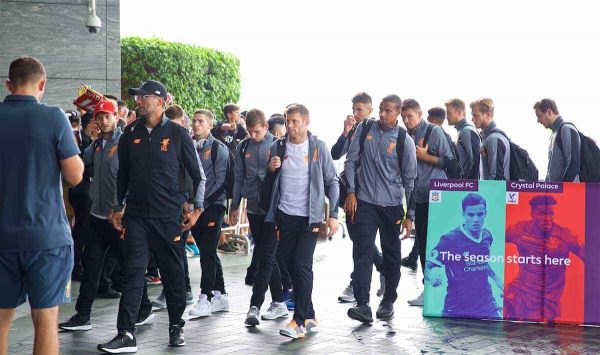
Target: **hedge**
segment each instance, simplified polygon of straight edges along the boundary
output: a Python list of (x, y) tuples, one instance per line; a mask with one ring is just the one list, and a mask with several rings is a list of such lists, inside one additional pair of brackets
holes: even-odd
[(239, 59), (230, 54), (207, 48), (175, 42), (169, 42), (156, 38), (127, 37), (122, 39), (121, 44), (122, 78), (121, 83), (121, 97), (126, 98), (129, 107), (135, 107), (134, 99), (127, 92), (130, 87), (139, 87), (143, 81), (150, 79), (161, 81), (170, 93), (175, 96), (175, 102), (182, 106), (189, 115), (199, 108), (211, 109), (218, 117), (222, 116), (222, 106), (230, 102), (237, 103), (240, 95), (240, 78)]

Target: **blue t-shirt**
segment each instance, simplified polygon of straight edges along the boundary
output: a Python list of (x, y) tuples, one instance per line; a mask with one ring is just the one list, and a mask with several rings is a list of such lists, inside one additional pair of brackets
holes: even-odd
[(70, 123), (63, 112), (58, 108), (39, 103), (35, 97), (20, 95), (8, 95), (0, 105), (0, 125), (2, 133), (0, 137), (0, 253), (12, 252), (38, 251), (72, 244), (72, 240), (63, 200), (60, 161), (78, 154), (79, 152)]

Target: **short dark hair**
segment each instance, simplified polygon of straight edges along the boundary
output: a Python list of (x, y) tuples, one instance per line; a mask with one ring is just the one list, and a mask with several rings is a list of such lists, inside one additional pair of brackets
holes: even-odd
[(531, 208), (533, 208), (542, 205), (546, 206), (551, 205), (556, 205), (557, 203), (556, 199), (553, 196), (549, 195), (538, 195), (534, 197), (529, 201), (529, 203)]
[(272, 114), (267, 122), (269, 127), (269, 130), (272, 134), (273, 129), (275, 125), (280, 124), (285, 126), (286, 120), (285, 122), (285, 118), (282, 114), (278, 113), (274, 113), (276, 114)]
[(352, 103), (355, 104), (361, 103), (364, 104), (368, 105), (372, 105), (372, 100), (371, 96), (364, 92), (359, 92), (361, 93), (357, 93), (352, 99)]
[(38, 59), (28, 56), (24, 56), (16, 59), (11, 62), (9, 68), (9, 81), (15, 86), (21, 86), (27, 84), (34, 84), (47, 76), (43, 64)]
[(554, 114), (558, 115), (559, 111), (556, 104), (554, 100), (548, 98), (544, 98), (534, 104), (534, 110), (538, 110), (543, 113), (547, 111), (547, 110), (551, 110)]
[(411, 109), (420, 112), (421, 110), (420, 104), (416, 101), (417, 100), (412, 99), (405, 99), (402, 105), (402, 111)]
[(310, 114), (308, 109), (304, 105), (296, 103), (295, 103), (288, 105), (285, 110), (285, 114), (286, 118), (289, 115), (296, 113), (300, 114), (302, 117), (306, 118), (310, 117)]
[(252, 109), (248, 111), (247, 110), (246, 119), (245, 117), (247, 127), (255, 127), (259, 125), (264, 127), (267, 123), (266, 118), (264, 112), (259, 109)]
[(481, 195), (473, 193), (468, 193), (462, 201), (462, 208), (463, 212), (465, 211), (467, 206), (474, 206), (478, 205), (483, 204), (487, 210), (487, 206), (486, 201)]
[(446, 112), (443, 108), (439, 107), (434, 107), (428, 110), (428, 115), (429, 117), (437, 122), (442, 122), (445, 120), (446, 116)]
[(385, 96), (382, 100), (382, 102), (388, 102), (393, 103), (396, 107), (397, 110), (400, 111), (402, 107), (403, 103), (401, 99), (398, 95), (392, 94)]
[(171, 120), (183, 118), (185, 117), (185, 112), (182, 107), (176, 104), (171, 104), (173, 105), (168, 106), (165, 111), (165, 115)]
[(229, 103), (223, 106), (223, 112), (226, 118), (228, 114), (236, 111), (240, 111), (240, 107), (238, 105), (231, 103)]
[(127, 106), (126, 102), (122, 100), (118, 100), (117, 103), (118, 107), (120, 107)]
[(118, 105), (119, 98), (114, 95), (110, 94), (106, 94), (103, 96), (107, 99), (114, 100)]

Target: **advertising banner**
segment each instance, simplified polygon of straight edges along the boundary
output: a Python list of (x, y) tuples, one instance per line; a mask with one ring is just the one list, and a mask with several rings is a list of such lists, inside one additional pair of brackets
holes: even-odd
[(447, 180), (433, 180), (431, 184), (427, 249), (424, 316), (434, 316), (576, 324), (600, 324), (600, 251), (600, 184)]

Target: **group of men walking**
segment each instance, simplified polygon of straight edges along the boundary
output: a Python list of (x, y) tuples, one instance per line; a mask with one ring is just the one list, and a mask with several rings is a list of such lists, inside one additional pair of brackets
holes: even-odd
[[(128, 92), (135, 97), (140, 117), (122, 129), (118, 127), (117, 104), (110, 100), (101, 101), (92, 112), (99, 129), (99, 138), (83, 152), (83, 161), (92, 168), (90, 233), (86, 246), (83, 277), (75, 315), (59, 326), (67, 330), (89, 330), (92, 326), (90, 317), (106, 254), (112, 249), (118, 256), (123, 276), (116, 337), (98, 346), (99, 351), (118, 353), (138, 351), (134, 330), (154, 318), (144, 275), (152, 253), (161, 272), (163, 288), (161, 296), (169, 315), (169, 346), (185, 346), (183, 313), (190, 300), (185, 291), (191, 291), (184, 247), (190, 232), (199, 247), (202, 272), (199, 298), (190, 311), (190, 317), (202, 317), (230, 309), (217, 247), (226, 207), (228, 180), (233, 176), (231, 222), (236, 224), (242, 198), (247, 199), (247, 213), (258, 263), (245, 325), (257, 327), (261, 320), (288, 316), (277, 255), (279, 249), (292, 282), (295, 304), (293, 319), (279, 333), (296, 339), (319, 328), (312, 300), (313, 276), (313, 256), (323, 218), (330, 237), (338, 230), (338, 206), (344, 207), (349, 235), (353, 242), (354, 271), (340, 301), (357, 302), (348, 311), (348, 317), (367, 324), (374, 321), (369, 301), (373, 264), (381, 274), (377, 318), (389, 319), (393, 316), (402, 263), (399, 243), (416, 229), (415, 251), (424, 270), (430, 180), (448, 178), (510, 180), (511, 145), (505, 133), (495, 127), (493, 101), (485, 98), (471, 103), (474, 126), (466, 121), (466, 105), (458, 98), (446, 102), (446, 109), (429, 110), (430, 121), (439, 123), (440, 111), (458, 131), (458, 141), (453, 142), (441, 127), (425, 120), (419, 103), (412, 99), (402, 100), (396, 95), (384, 96), (379, 105), (379, 119), (372, 118), (373, 102), (367, 93), (358, 93), (352, 100), (353, 115), (346, 117), (343, 133), (331, 150), (309, 131), (311, 116), (306, 106), (294, 103), (285, 108), (286, 135), (278, 140), (270, 132), (264, 112), (254, 108), (245, 115), (247, 135), (240, 136), (234, 120), (216, 127), (223, 143), (210, 133), (216, 121), (213, 113), (205, 108), (194, 111), (190, 133), (182, 126), (186, 116), (182, 109), (167, 108), (167, 90), (161, 82), (149, 80)], [(72, 254), (70, 230), (61, 204), (60, 177), (74, 186), (82, 179), (83, 164), (67, 120), (60, 110), (40, 104), (46, 81), (43, 65), (32, 57), (22, 57), (10, 63), (8, 87), (11, 93), (0, 106), (0, 118), (9, 135), (0, 144), (2, 161), (8, 173), (0, 177), (0, 221), (0, 285), (13, 290), (0, 296), (0, 350), (5, 349), (13, 310), (29, 296), (36, 328), (36, 351), (49, 354), (58, 349), (56, 331), (47, 330), (57, 326), (57, 306), (69, 300)], [(554, 131), (550, 154), (548, 181), (578, 181), (580, 141), (574, 125), (564, 125), (553, 100), (543, 99), (534, 106), (538, 121)], [(343, 175), (339, 179), (332, 161), (346, 155)], [(272, 304), (261, 317), (266, 290), (270, 289)], [(421, 295), (410, 304), (423, 305)], [(559, 148), (555, 141), (557, 133), (563, 140)], [(235, 116), (237, 111), (227, 108), (225, 114)], [(374, 244), (379, 232), (381, 251)], [(13, 147), (27, 146), (16, 155)]]

